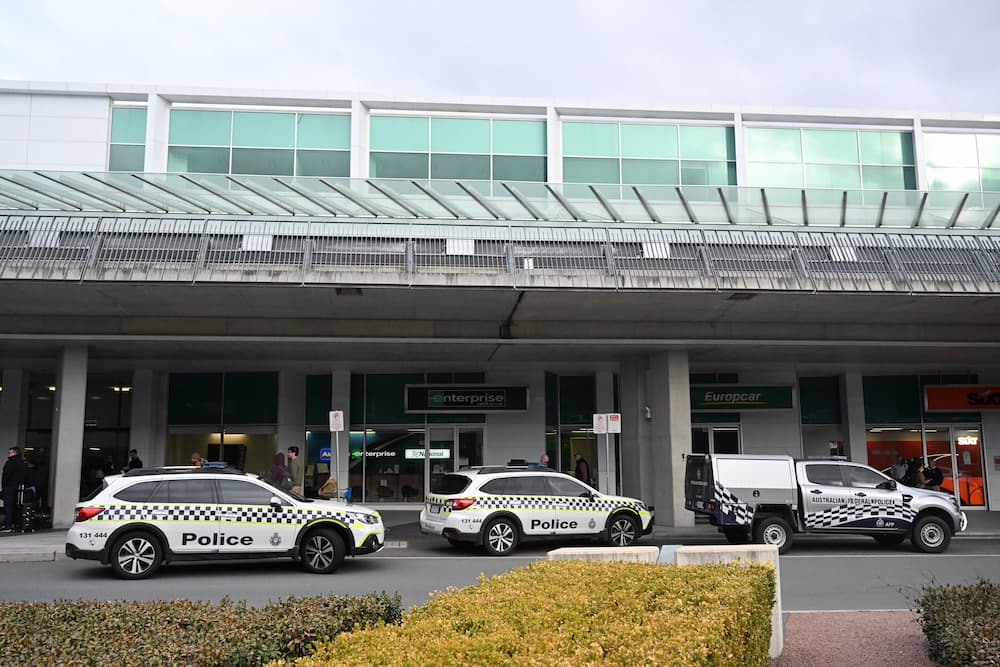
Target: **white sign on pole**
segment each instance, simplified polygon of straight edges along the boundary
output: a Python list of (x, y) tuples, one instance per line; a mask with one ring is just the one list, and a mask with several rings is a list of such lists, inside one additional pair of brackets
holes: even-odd
[(607, 432), (610, 433), (621, 433), (621, 413), (608, 413)]
[(595, 434), (603, 434), (608, 432), (607, 414), (595, 413), (593, 416), (593, 430)]
[(329, 424), (331, 432), (339, 432), (344, 431), (344, 415), (343, 411), (329, 411)]

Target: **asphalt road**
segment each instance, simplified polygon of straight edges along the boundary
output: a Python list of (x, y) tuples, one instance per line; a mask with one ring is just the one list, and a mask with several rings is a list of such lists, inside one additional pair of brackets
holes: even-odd
[[(305, 573), (290, 561), (245, 561), (172, 564), (161, 569), (153, 579), (129, 582), (116, 579), (108, 568), (91, 561), (60, 560), (52, 562), (12, 563), (0, 564), (0, 600), (107, 599), (145, 600), (183, 598), (218, 601), (226, 596), (256, 605), (293, 594), (303, 596), (322, 594), (357, 595), (380, 590), (399, 592), (406, 607), (426, 602), (431, 592), (474, 584), (480, 576), (497, 574), (545, 557), (551, 543), (526, 544), (515, 555), (504, 558), (488, 557), (473, 549), (456, 550), (439, 538), (419, 535), (414, 526), (399, 526), (389, 538), (406, 543), (406, 548), (388, 548), (377, 554), (348, 559), (339, 571), (328, 576)], [(779, 559), (784, 612), (811, 610), (873, 610), (910, 609), (923, 584), (970, 582), (982, 577), (1000, 581), (1000, 539), (956, 538), (948, 552), (940, 555), (917, 554), (907, 544), (891, 549), (880, 548), (869, 538), (826, 539), (801, 538), (792, 551)], [(715, 539), (697, 540), (685, 539), (684, 543), (712, 543)]]

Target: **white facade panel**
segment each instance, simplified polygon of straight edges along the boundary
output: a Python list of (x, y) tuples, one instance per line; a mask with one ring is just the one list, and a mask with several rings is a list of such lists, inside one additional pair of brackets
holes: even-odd
[(29, 119), (27, 115), (4, 115), (0, 114), (0, 140), (27, 140), (29, 137)]
[(544, 371), (533, 371), (527, 372), (492, 372), (486, 374), (486, 383), (490, 385), (507, 385), (522, 386), (528, 383), (529, 399), (529, 409), (525, 412), (517, 412), (498, 414), (488, 414), (486, 418), (486, 453), (484, 463), (490, 465), (504, 465), (511, 459), (523, 459), (528, 462), (539, 461), (541, 454), (545, 452), (545, 384)]
[(19, 168), (29, 169), (54, 170), (92, 170), (103, 171), (106, 167), (108, 145), (103, 142), (79, 142), (73, 143), (67, 142), (33, 141), (28, 144), (27, 163)]
[(105, 96), (36, 95), (31, 95), (30, 114), (34, 117), (62, 117), (85, 118), (108, 118), (110, 114), (110, 99)]
[(30, 95), (13, 93), (0, 93), (0, 115), (6, 116), (9, 115), (20, 115), (27, 116), (30, 112)]
[(10, 141), (0, 140), (0, 169), (18, 169), (23, 168), (26, 161), (28, 145), (27, 141)]
[(67, 117), (37, 116), (33, 115), (30, 120), (29, 139), (33, 141), (97, 142), (108, 143), (110, 136), (109, 118), (89, 118)]
[(786, 454), (795, 457), (802, 457), (801, 431), (795, 368), (789, 365), (780, 367), (773, 367), (764, 372), (751, 370), (739, 372), (740, 385), (765, 386), (791, 386), (793, 390), (793, 410), (743, 411), (740, 418), (742, 454)]

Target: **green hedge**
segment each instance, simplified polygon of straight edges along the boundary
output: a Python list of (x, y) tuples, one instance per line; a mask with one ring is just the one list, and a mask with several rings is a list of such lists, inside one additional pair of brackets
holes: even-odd
[(357, 597), (328, 596), (288, 599), (257, 608), (225, 600), (218, 604), (192, 601), (114, 602), (75, 601), (0, 603), (0, 663), (7, 665), (179, 665), (224, 666), (261, 665), (282, 657), (292, 658), (306, 654), (312, 643), (361, 626), (401, 621), (400, 596), (381, 593)]
[(1000, 664), (1000, 585), (981, 579), (977, 583), (968, 585), (934, 585), (926, 587), (917, 601), (922, 627), (929, 644), (930, 657), (942, 665), (969, 667), (991, 667)]
[(400, 666), (466, 667), (474, 665), (502, 666), (601, 665), (766, 665), (768, 655), (771, 609), (775, 594), (774, 571), (766, 566), (709, 565), (682, 567), (633, 563), (566, 561), (541, 561), (460, 590), (449, 590), (407, 614), (401, 626), (385, 626), (344, 634), (316, 645), (314, 654), (294, 661), (295, 667)]

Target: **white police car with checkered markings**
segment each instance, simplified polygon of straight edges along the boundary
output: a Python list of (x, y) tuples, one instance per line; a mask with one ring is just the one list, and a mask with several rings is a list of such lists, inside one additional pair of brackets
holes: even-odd
[(654, 509), (638, 499), (603, 494), (573, 477), (542, 467), (483, 466), (444, 475), (426, 501), (420, 516), (420, 528), (423, 533), (443, 536), (454, 546), (469, 544), (481, 545), (488, 554), (502, 556), (511, 553), (524, 538), (600, 538), (616, 546), (629, 546), (642, 536), (652, 531)]
[(66, 553), (69, 558), (95, 560), (111, 566), (116, 575), (124, 579), (141, 579), (153, 575), (162, 563), (190, 560), (291, 557), (312, 573), (328, 573), (336, 569), (347, 555), (371, 554), (384, 548), (385, 530), (379, 513), (368, 508), (326, 500), (311, 500), (274, 486), (252, 474), (224, 467), (138, 469), (105, 478), (102, 488), (75, 507), (75, 522), (67, 534)]

